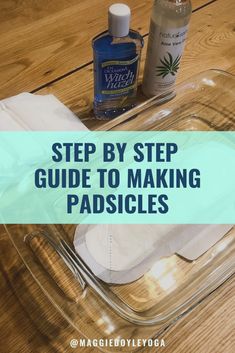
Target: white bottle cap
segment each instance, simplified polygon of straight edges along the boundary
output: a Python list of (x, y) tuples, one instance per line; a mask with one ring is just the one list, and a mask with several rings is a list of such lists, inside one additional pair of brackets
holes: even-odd
[(127, 5), (119, 3), (110, 6), (108, 14), (109, 14), (108, 18), (109, 24), (109, 34), (115, 37), (124, 37), (128, 35), (129, 34), (130, 24), (130, 17), (131, 13), (130, 9)]

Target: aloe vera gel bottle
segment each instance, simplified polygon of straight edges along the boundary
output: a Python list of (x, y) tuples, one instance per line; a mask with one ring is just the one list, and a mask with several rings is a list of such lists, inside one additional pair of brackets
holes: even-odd
[(175, 83), (176, 78), (184, 48), (188, 30), (188, 25), (192, 11), (191, 2), (190, 0), (155, 0), (152, 13), (150, 27), (146, 61), (145, 66), (143, 84), (143, 92), (147, 97), (151, 97), (163, 93), (168, 90), (171, 90)]
[(136, 97), (141, 50), (143, 46), (143, 37), (137, 32), (130, 29), (130, 9), (127, 5), (118, 3), (110, 6), (108, 14), (109, 24), (108, 31), (100, 34), (93, 39), (94, 65), (94, 110), (96, 118), (101, 119), (112, 119), (131, 108), (136, 104)]

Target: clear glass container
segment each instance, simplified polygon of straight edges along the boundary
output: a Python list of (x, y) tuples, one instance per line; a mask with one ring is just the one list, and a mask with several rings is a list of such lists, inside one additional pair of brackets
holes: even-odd
[[(91, 339), (145, 339), (158, 337), (162, 331), (166, 327), (209, 294), (235, 273), (235, 229), (230, 230), (223, 238), (195, 261), (188, 261), (177, 255), (156, 260), (148, 272), (143, 276), (134, 282), (122, 285), (107, 284), (97, 278), (82, 260), (73, 251), (73, 241), (76, 225), (6, 225), (8, 234), (21, 257), (36, 281), (53, 304), (75, 329), (85, 337)], [(112, 121), (106, 123), (105, 129), (120, 130), (234, 130), (235, 124), (234, 114), (235, 108), (235, 77), (227, 73), (216, 70), (212, 70), (202, 73), (177, 86), (174, 91), (152, 99), (135, 108)], [(133, 352), (136, 348), (126, 346), (122, 347), (104, 347), (103, 351)]]

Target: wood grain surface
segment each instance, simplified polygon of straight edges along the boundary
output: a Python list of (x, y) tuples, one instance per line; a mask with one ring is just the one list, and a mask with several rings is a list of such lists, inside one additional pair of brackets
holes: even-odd
[[(0, 240), (1, 244), (0, 249), (0, 329), (0, 353), (57, 353), (77, 351), (84, 353), (96, 353), (96, 349), (86, 348), (72, 349), (69, 344), (71, 339), (80, 339), (79, 335), (62, 317), (49, 302), (23, 264), (19, 256), (5, 233), (1, 233)], [(233, 337), (235, 326), (235, 303), (234, 298), (235, 282), (232, 278), (209, 296), (193, 310), (179, 320), (160, 336), (166, 341), (166, 346), (161, 352), (168, 353), (233, 353), (234, 344)], [(155, 349), (146, 349), (145, 353), (154, 353)]]
[[(83, 119), (89, 127), (94, 129), (103, 125), (93, 119), (92, 104), (93, 95), (92, 88), (93, 84), (91, 38), (106, 28), (107, 7), (114, 1), (108, 0), (34, 0), (1, 0), (0, 5), (0, 76), (1, 80), (0, 99), (25, 91), (34, 91), (40, 94), (53, 93)], [(97, 349), (83, 348), (73, 349), (68, 345), (72, 338), (80, 339), (79, 335), (62, 317), (49, 302), (25, 267), (0, 224), (0, 353), (55, 353), (69, 352), (96, 353)], [(167, 345), (161, 352), (168, 353), (234, 353), (235, 311), (235, 281), (231, 279), (223, 285), (170, 327), (163, 335)], [(234, 20), (235, 8), (235, 0), (192, 0), (194, 12), (192, 16), (189, 35), (178, 79), (178, 83), (194, 74), (209, 68), (218, 68), (235, 73), (235, 24)], [(140, 1), (126, 0), (132, 9), (132, 28), (140, 31), (145, 37), (145, 48), (143, 52), (141, 68), (142, 73), (148, 37), (149, 16), (153, 1), (149, 0)], [(74, 297), (75, 289), (71, 288), (67, 295)], [(154, 353), (155, 349), (145, 349), (146, 353)], [(61, 284), (61, 278), (55, 276), (55, 280)], [(42, 252), (41, 256), (45, 260), (46, 253)], [(139, 94), (140, 101), (146, 98)], [(39, 245), (33, 244), (38, 249)]]
[[(0, 20), (1, 35), (0, 42), (0, 74), (1, 80), (0, 99), (25, 91), (31, 91), (56, 79), (82, 67), (92, 60), (91, 39), (98, 33), (105, 30), (107, 26), (107, 8), (114, 0), (78, 0), (40, 1), (9, 1), (0, 4), (1, 15)], [(148, 32), (150, 11), (152, 6), (152, 0), (137, 1), (133, 0), (127, 0), (126, 3), (132, 8), (132, 27), (140, 31), (143, 35)], [(192, 0), (194, 9), (198, 8), (210, 0)]]
[[(183, 57), (178, 79), (178, 83), (197, 73), (208, 69), (215, 68), (235, 73), (235, 26), (234, 21), (235, 5), (235, 1), (227, 0), (218, 0), (193, 13), (190, 25), (189, 35)], [(93, 72), (92, 63), (79, 71), (37, 92), (40, 94), (50, 93), (54, 94), (77, 114), (89, 128), (94, 129), (102, 126), (104, 122), (97, 121), (94, 117), (92, 109), (93, 91)], [(140, 73), (140, 82), (142, 77), (145, 54), (147, 47), (147, 37), (146, 35), (142, 59), (142, 63)], [(143, 101), (143, 97), (140, 92), (138, 100)]]

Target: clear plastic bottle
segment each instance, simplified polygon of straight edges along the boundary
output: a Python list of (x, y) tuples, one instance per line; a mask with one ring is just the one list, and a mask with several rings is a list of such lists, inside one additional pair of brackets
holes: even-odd
[(174, 86), (181, 58), (183, 52), (188, 29), (188, 25), (192, 11), (191, 0), (155, 0), (152, 13), (150, 26), (148, 47), (144, 73), (143, 86), (143, 92), (147, 97), (151, 97), (170, 89)]
[(130, 10), (128, 6), (124, 4), (114, 4), (109, 9), (109, 30), (96, 36), (92, 41), (94, 56), (94, 108), (95, 116), (99, 119), (111, 119), (126, 111), (134, 106), (136, 102), (136, 98), (141, 50), (143, 46), (143, 38), (139, 33), (129, 28), (130, 24)]

